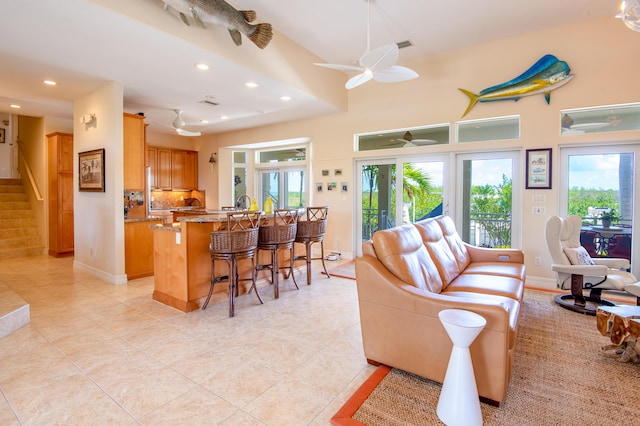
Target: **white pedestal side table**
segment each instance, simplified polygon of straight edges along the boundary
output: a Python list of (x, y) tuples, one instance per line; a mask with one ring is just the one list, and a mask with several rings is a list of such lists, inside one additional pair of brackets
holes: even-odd
[(485, 318), (473, 312), (456, 309), (447, 309), (439, 312), (438, 316), (453, 343), (453, 346), (437, 407), (437, 416), (448, 426), (466, 425), (464, 426), (483, 425), (482, 417), (477, 387), (469, 347), (485, 326), (486, 322)]

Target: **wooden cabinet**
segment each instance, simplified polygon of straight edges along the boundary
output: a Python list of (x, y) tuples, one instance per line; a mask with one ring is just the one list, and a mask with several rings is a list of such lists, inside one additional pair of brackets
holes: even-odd
[(148, 146), (146, 165), (151, 167), (151, 189), (174, 190), (198, 190), (198, 152), (183, 150)]
[(53, 133), (48, 135), (48, 197), (49, 215), (48, 219), (49, 225), (49, 255), (56, 257), (67, 254), (73, 254), (74, 250), (74, 197), (73, 164), (73, 135), (64, 133)]
[(187, 189), (198, 189), (198, 152), (194, 151), (185, 151), (185, 162), (184, 177), (185, 185)]
[(183, 189), (187, 189), (185, 182), (185, 151), (181, 150), (172, 150), (171, 161), (172, 161), (171, 168), (172, 188), (180, 190)]
[(154, 275), (154, 232), (149, 225), (162, 224), (162, 220), (144, 221), (137, 221), (125, 222), (125, 271), (128, 280), (131, 280), (148, 276)]
[(145, 133), (144, 116), (140, 116), (135, 114), (124, 113), (123, 122), (123, 151), (124, 189), (143, 191), (145, 188), (145, 179), (144, 175), (145, 161)]

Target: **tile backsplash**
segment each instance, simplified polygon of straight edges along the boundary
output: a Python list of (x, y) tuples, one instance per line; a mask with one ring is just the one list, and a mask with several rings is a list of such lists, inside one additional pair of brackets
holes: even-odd
[(155, 191), (151, 190), (151, 203), (150, 208), (153, 210), (163, 210), (175, 208), (192, 206), (193, 207), (206, 207), (206, 198), (205, 191), (200, 191), (196, 190), (190, 191)]

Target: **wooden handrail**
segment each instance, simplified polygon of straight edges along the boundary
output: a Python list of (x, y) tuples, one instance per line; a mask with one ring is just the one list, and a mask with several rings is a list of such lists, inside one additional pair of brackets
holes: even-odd
[(42, 196), (34, 177), (32, 170), (27, 160), (21, 141), (17, 140), (16, 139), (16, 143), (18, 147), (19, 153), (19, 160), (23, 165), (27, 174), (32, 190), (37, 201), (43, 201), (44, 199)]

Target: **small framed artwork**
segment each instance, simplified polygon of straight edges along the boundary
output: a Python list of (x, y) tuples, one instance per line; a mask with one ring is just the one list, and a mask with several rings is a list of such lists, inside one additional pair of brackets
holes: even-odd
[(327, 190), (330, 191), (335, 191), (337, 187), (337, 183), (335, 182), (328, 182), (327, 185)]
[(103, 148), (79, 153), (79, 191), (84, 192), (105, 192), (105, 149)]
[(341, 176), (342, 174), (342, 169), (334, 169), (334, 175), (337, 176)]
[(323, 191), (323, 186), (322, 182), (317, 182), (316, 185), (316, 192), (320, 192), (319, 193)]
[(526, 150), (526, 189), (551, 189), (551, 177), (552, 155), (552, 148), (547, 148), (545, 149), (538, 149)]
[(322, 176), (329, 176), (329, 170), (327, 169), (322, 169)]
[(341, 185), (341, 192), (347, 192), (348, 190), (348, 183), (346, 182), (342, 182)]
[(5, 130), (4, 128), (0, 128), (0, 143), (5, 143)]

